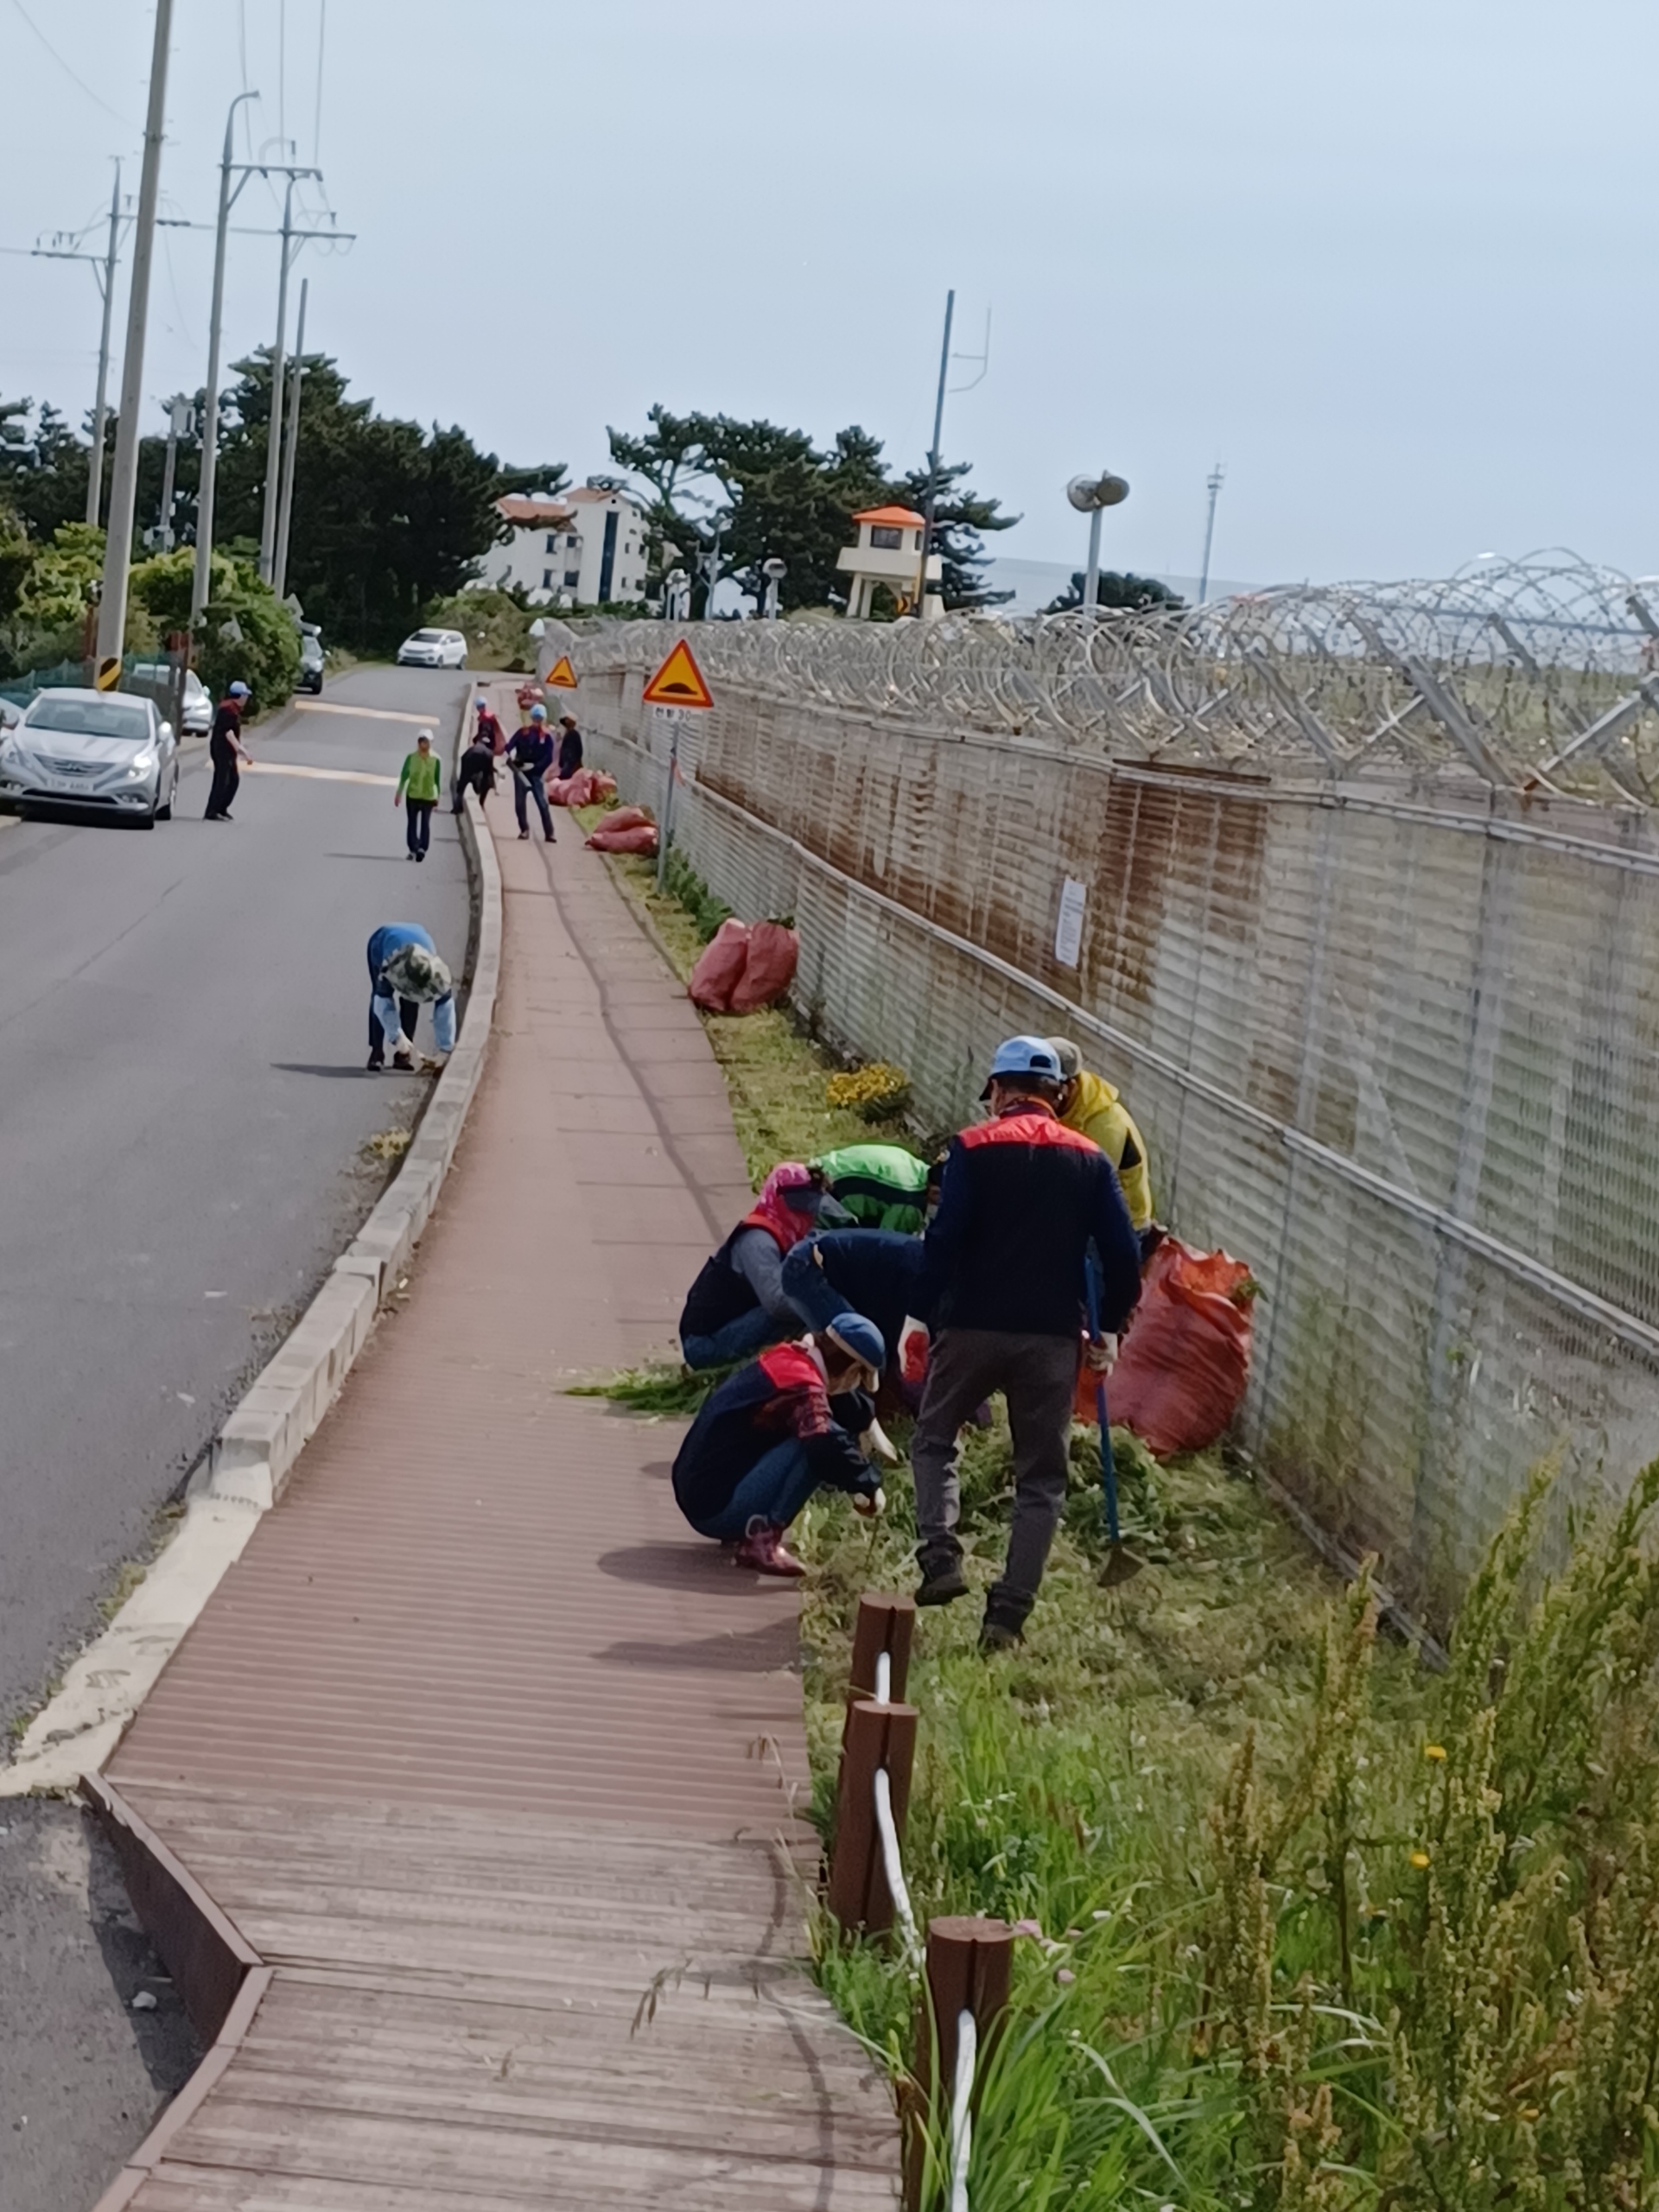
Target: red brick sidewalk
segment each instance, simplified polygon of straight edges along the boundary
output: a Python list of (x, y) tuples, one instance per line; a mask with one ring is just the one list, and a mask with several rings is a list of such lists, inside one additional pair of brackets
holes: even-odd
[(678, 1433), (561, 1393), (574, 1375), (629, 1362), (669, 1339), (685, 1282), (748, 1198), (721, 1081), (697, 1019), (571, 822), (556, 850), (517, 842), (505, 793), (493, 804), (506, 898), (503, 988), (486, 1081), (400, 1313), (386, 1317), (291, 1483), (173, 1659), (108, 1772), (276, 1972), (248, 2032), (194, 2111), (185, 2107), (118, 2199), (149, 2212), (305, 2206), (308, 2212), (486, 2212), (524, 2206), (831, 2212), (893, 2202), (897, 2145), (887, 2090), (799, 1971), (804, 1905), (793, 1862), (812, 1855), (791, 1809), (805, 1782), (793, 1593), (742, 1573), (679, 1522), (666, 1479)]

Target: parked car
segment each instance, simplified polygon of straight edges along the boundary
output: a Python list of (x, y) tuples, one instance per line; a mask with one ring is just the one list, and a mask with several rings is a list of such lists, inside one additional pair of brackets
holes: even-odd
[(317, 626), (303, 623), (300, 625), (300, 667), (295, 687), (320, 696), (323, 688), (324, 665), (324, 649)]
[[(183, 701), (180, 721), (181, 731), (183, 735), (207, 737), (210, 734), (213, 715), (213, 701), (195, 671), (188, 669), (184, 674)], [(168, 697), (175, 672), (168, 663), (135, 663), (127, 679), (138, 690), (161, 702)]]
[(180, 776), (175, 733), (150, 699), (134, 693), (55, 687), (38, 693), (16, 724), (0, 734), (0, 801), (28, 813), (37, 808), (66, 809), (135, 820), (145, 828), (171, 817)]
[(464, 636), (458, 631), (423, 628), (409, 636), (398, 648), (397, 661), (398, 665), (462, 669), (466, 664), (467, 646)]

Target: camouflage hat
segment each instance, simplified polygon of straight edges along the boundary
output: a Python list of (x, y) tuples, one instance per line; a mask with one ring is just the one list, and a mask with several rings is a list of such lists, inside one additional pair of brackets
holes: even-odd
[(433, 1001), (450, 995), (453, 982), (446, 965), (435, 953), (419, 944), (410, 944), (396, 948), (386, 962), (382, 974), (386, 986), (396, 996), (415, 1001)]

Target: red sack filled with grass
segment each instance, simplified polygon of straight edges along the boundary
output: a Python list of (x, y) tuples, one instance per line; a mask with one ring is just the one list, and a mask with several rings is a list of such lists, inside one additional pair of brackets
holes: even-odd
[(622, 830), (634, 829), (644, 825), (655, 827), (649, 812), (638, 806), (626, 806), (613, 810), (606, 815), (602, 822), (594, 826), (596, 830)]
[(588, 770), (578, 772), (588, 776), (590, 795), (589, 803), (601, 803), (616, 795), (618, 786), (614, 778), (602, 772)]
[(545, 785), (550, 805), (569, 809), (582, 806), (592, 803), (586, 772), (579, 771), (573, 777), (563, 779), (550, 779)]
[(730, 1012), (733, 992), (742, 981), (749, 954), (751, 925), (733, 917), (724, 920), (695, 965), (688, 986), (688, 993), (694, 1003), (708, 1011)]
[[(1198, 1253), (1169, 1236), (1154, 1251), (1143, 1274), (1141, 1295), (1107, 1387), (1110, 1418), (1130, 1427), (1160, 1459), (1206, 1448), (1224, 1433), (1243, 1400), (1249, 1374), (1255, 1284), (1248, 1266), (1223, 1251)], [(1094, 1419), (1093, 1378), (1083, 1377), (1079, 1388), (1080, 1418)]]
[(587, 840), (588, 846), (603, 852), (654, 855), (658, 850), (658, 830), (654, 823), (643, 820), (632, 825), (615, 827), (607, 823), (596, 828)]
[(747, 963), (730, 995), (730, 1012), (742, 1014), (770, 1006), (785, 995), (795, 976), (800, 943), (796, 930), (780, 922), (764, 921), (754, 924), (750, 930)]

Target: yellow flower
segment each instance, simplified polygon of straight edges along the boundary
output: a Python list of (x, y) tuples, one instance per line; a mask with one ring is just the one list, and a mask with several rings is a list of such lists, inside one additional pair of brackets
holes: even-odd
[(1444, 1747), (1437, 1744), (1431, 1744), (1425, 1746), (1424, 1757), (1431, 1761), (1443, 1762), (1446, 1759), (1447, 1754)]
[(1427, 1853), (1419, 1850), (1410, 1853), (1410, 1863), (1414, 1867), (1421, 1870), (1427, 1868), (1431, 1863)]
[(1527, 2106), (1520, 2108), (1520, 2117), (1526, 2121), (1535, 2121), (1540, 2116), (1540, 2109), (1534, 2106)]

